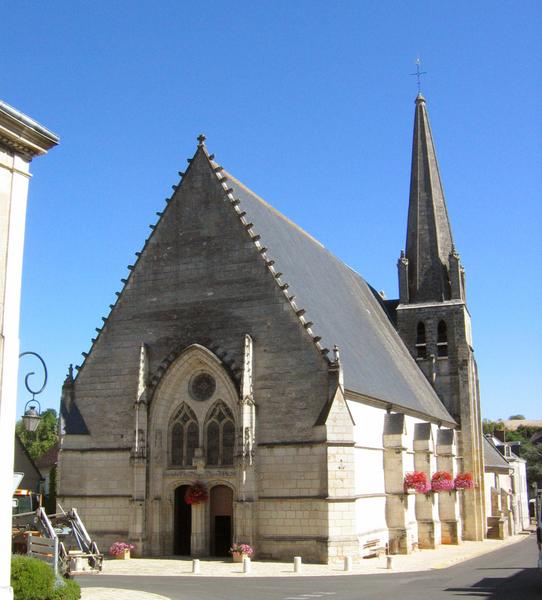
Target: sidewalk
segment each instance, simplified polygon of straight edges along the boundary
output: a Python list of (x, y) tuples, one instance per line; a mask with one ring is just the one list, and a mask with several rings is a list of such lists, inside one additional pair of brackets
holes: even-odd
[[(192, 560), (187, 558), (136, 558), (124, 561), (120, 560), (105, 560), (103, 573), (108, 575), (133, 576), (179, 576), (202, 577), (255, 577), (342, 576), (366, 574), (410, 572), (442, 569), (524, 540), (527, 533), (512, 536), (504, 541), (494, 540), (485, 540), (481, 542), (463, 542), (457, 546), (442, 546), (435, 550), (420, 550), (408, 555), (395, 555), (391, 557), (392, 569), (387, 569), (387, 558), (383, 556), (379, 558), (362, 559), (352, 565), (352, 571), (345, 572), (342, 564), (327, 565), (315, 564), (303, 564), (301, 574), (294, 573), (293, 563), (262, 561), (252, 561), (250, 574), (243, 574), (243, 564), (233, 563), (227, 559), (200, 559), (200, 575), (192, 575)], [(164, 597), (153, 594), (124, 590), (100, 588), (82, 589), (82, 599), (87, 600), (154, 600), (163, 600)], [(99, 578), (99, 574), (88, 577)]]

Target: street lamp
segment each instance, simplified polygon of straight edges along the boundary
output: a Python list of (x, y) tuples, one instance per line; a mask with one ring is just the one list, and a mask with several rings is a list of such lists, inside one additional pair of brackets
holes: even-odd
[[(34, 432), (37, 428), (41, 420), (41, 407), (38, 401), (34, 399), (27, 401), (25, 406), (24, 413), (22, 418), (23, 424), (26, 430), (30, 432)], [(28, 405), (34, 402), (37, 403), (38, 407), (36, 411), (36, 407), (33, 403), (27, 410)]]
[[(47, 370), (45, 362), (40, 355), (34, 352), (24, 352), (20, 354), (19, 359), (26, 355), (31, 355), (36, 357), (41, 363), (44, 373), (44, 378), (42, 386), (38, 390), (34, 390), (30, 387), (29, 378), (36, 373), (32, 371), (26, 374), (24, 382), (26, 388), (32, 395), (32, 399), (27, 402), (24, 408), (24, 413), (22, 419), (25, 429), (30, 432), (34, 432), (37, 428), (41, 419), (41, 404), (35, 399), (35, 395), (41, 394), (47, 384)], [(38, 408), (36, 411), (36, 405), (37, 404)]]

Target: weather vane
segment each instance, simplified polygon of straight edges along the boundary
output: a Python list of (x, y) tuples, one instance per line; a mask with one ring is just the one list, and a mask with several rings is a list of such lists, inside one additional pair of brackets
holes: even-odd
[(420, 70), (421, 61), (419, 57), (416, 60), (416, 69), (417, 69), (415, 73), (413, 73), (409, 74), (417, 77), (418, 94), (421, 94), (421, 76), (427, 74), (427, 72), (421, 71)]

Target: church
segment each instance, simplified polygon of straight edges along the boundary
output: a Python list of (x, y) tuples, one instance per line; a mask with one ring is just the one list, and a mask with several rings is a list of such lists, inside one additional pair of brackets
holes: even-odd
[[(201, 135), (195, 152), (144, 244), (81, 365), (68, 373), (62, 389), (58, 500), (62, 506), (76, 506), (102, 550), (118, 539), (134, 543), (140, 556), (224, 556), (232, 543), (250, 543), (257, 558), (286, 559), (301, 555), (305, 561), (333, 562), (345, 556), (364, 557), (386, 548), (391, 554), (485, 538), (486, 529), (483, 446), (477, 373), (465, 287), (465, 272), (453, 240), (425, 100), (421, 94), (416, 97), (406, 247), (398, 259), (399, 299), (387, 300), (319, 242), (245, 186), (215, 160)], [(414, 473), (426, 483), (443, 471), (450, 480), (471, 480), (472, 486), (412, 490), (407, 477)]]

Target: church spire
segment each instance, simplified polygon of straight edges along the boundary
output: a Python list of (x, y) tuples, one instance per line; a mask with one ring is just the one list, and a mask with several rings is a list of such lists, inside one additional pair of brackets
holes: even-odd
[(424, 97), (419, 93), (416, 99), (412, 157), (410, 192), (406, 248), (406, 259), (408, 263), (408, 299), (409, 303), (418, 302), (443, 301), (451, 298), (451, 290), (449, 270), (450, 255), (455, 253), (441, 180)]

